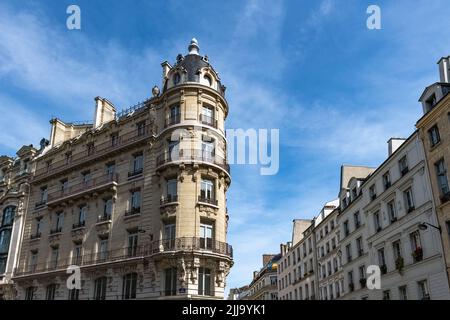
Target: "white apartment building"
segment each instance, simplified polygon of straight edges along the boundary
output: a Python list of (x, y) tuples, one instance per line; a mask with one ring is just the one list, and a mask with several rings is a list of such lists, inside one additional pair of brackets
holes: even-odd
[(366, 221), (365, 231), (367, 238), (368, 264), (381, 266), (381, 290), (369, 290), (369, 299), (417, 300), (424, 299), (450, 299), (449, 290), (439, 230), (433, 227), (438, 225), (427, 167), (422, 143), (416, 131), (406, 140), (397, 139), (389, 141), (389, 158), (369, 176), (363, 185), (364, 203), (363, 215)]
[(340, 256), (338, 255), (340, 235), (340, 231), (337, 222), (339, 199), (333, 201), (326, 204), (319, 215), (315, 220), (316, 252), (318, 264), (317, 269), (318, 270), (317, 275), (319, 283), (319, 300), (332, 300), (340, 297), (342, 291), (343, 277), (341, 265)]
[(362, 185), (366, 177), (375, 170), (374, 168), (344, 165), (341, 169), (341, 184), (339, 196), (340, 202), (340, 212), (338, 216), (338, 222), (340, 230), (340, 248), (338, 252), (342, 260), (342, 272), (344, 280), (340, 287), (345, 299), (368, 299), (368, 293), (366, 287), (366, 270), (369, 260), (368, 252), (366, 218), (363, 212), (365, 204), (364, 197), (369, 196), (361, 192)]

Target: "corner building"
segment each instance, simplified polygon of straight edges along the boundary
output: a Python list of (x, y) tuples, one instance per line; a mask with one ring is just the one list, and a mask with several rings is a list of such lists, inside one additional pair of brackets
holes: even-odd
[[(231, 182), (229, 167), (226, 160), (226, 144), (224, 122), (228, 113), (225, 89), (207, 57), (200, 55), (197, 41), (192, 39), (187, 56), (178, 55), (173, 66), (167, 62), (162, 62), (163, 74), (162, 88), (154, 87), (152, 91), (153, 97), (119, 113), (109, 100), (97, 97), (93, 124), (68, 123), (58, 119), (51, 119), (51, 134), (47, 146), (35, 160), (35, 172), (32, 182), (19, 265), (14, 274), (19, 299), (223, 299), (226, 277), (233, 263), (231, 246), (226, 243), (227, 225), (226, 192)], [(69, 289), (66, 284), (68, 265), (79, 265), (81, 273), (81, 289)]]

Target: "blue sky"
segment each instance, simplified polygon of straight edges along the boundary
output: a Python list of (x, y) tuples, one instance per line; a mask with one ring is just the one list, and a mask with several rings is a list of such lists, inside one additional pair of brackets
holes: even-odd
[[(228, 287), (244, 285), (251, 280), (252, 271), (260, 268), (263, 253), (277, 253), (280, 243), (290, 240), (291, 224), (293, 218), (312, 218), (326, 201), (334, 198), (338, 194), (340, 165), (346, 163), (377, 166), (387, 155), (387, 140), (391, 137), (406, 137), (413, 131), (415, 122), (421, 116), (421, 108), (417, 100), (424, 87), (438, 80), (437, 59), (450, 54), (450, 43), (446, 35), (450, 29), (450, 7), (447, 1), (364, 1), (360, 0), (284, 1), (91, 1), (2, 1), (0, 5), (0, 114), (0, 153), (12, 155), (23, 144), (38, 143), (41, 137), (49, 137), (49, 119), (54, 115), (69, 121), (92, 119), (95, 96), (106, 97), (121, 109), (150, 97), (153, 85), (161, 83), (161, 61), (173, 62), (178, 53), (186, 53), (188, 41), (194, 36), (198, 39), (202, 54), (206, 54), (226, 85), (230, 112), (227, 122), (227, 128), (280, 128), (280, 172), (274, 176), (260, 176), (258, 166), (232, 166), (232, 185), (228, 194), (230, 220), (228, 241), (235, 247), (235, 264), (228, 278)], [(382, 30), (366, 29), (366, 9), (370, 3), (379, 5), (382, 13)], [(69, 31), (66, 27), (66, 7), (75, 3), (81, 7), (81, 30)]]

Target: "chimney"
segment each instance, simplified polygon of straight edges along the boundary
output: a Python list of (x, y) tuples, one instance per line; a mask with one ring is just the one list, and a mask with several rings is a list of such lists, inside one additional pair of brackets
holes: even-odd
[(450, 56), (446, 56), (448, 57), (443, 57), (438, 61), (440, 76), (440, 82), (445, 83), (449, 83), (450, 81)]
[(112, 103), (106, 99), (101, 97), (97, 97), (95, 98), (96, 106), (94, 120), (94, 128), (96, 128), (107, 122), (114, 120), (116, 115), (116, 110)]
[(388, 157), (392, 155), (403, 143), (406, 139), (402, 138), (390, 138), (387, 143), (388, 143)]

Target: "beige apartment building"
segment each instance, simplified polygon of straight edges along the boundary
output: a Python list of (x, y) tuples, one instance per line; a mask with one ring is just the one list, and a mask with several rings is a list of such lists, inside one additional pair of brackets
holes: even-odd
[(419, 99), (422, 104), (424, 116), (418, 120), (416, 127), (418, 128), (420, 137), (423, 143), (428, 169), (430, 173), (431, 183), (438, 221), (439, 225), (426, 225), (432, 229), (438, 228), (441, 232), (446, 268), (449, 279), (450, 277), (450, 191), (448, 176), (450, 159), (450, 69), (450, 56), (439, 59), (438, 63), (440, 74), (440, 82), (437, 82), (427, 87)]
[(14, 299), (16, 292), (12, 278), (14, 269), (17, 267), (25, 217), (26, 209), (29, 199), (30, 182), (32, 170), (32, 159), (39, 152), (31, 145), (27, 146), (23, 146), (17, 153), (17, 157), (13, 158), (6, 156), (0, 156), (0, 300), (7, 300)]
[(263, 267), (259, 271), (255, 271), (253, 275), (253, 279), (248, 288), (245, 295), (241, 296), (240, 299), (245, 300), (278, 300), (277, 281), (277, 277), (278, 263), (281, 256), (280, 254), (273, 255), (271, 254), (263, 254)]
[[(225, 95), (225, 89), (207, 57), (200, 55), (197, 41), (192, 39), (186, 55), (178, 55), (174, 64), (162, 62), (163, 76), (161, 89), (155, 86), (152, 91), (152, 97), (122, 112), (117, 112), (112, 102), (100, 97), (95, 98), (95, 114), (93, 123), (74, 123), (52, 118), (49, 143), (35, 159), (35, 171), (32, 181), (19, 263), (13, 278), (20, 299), (222, 299), (227, 275), (233, 263), (231, 246), (226, 243), (228, 216), (226, 206), (226, 192), (231, 182), (230, 171), (226, 159), (226, 144), (224, 123), (229, 111)], [(67, 268), (72, 265), (80, 266), (81, 286), (67, 285)]]

